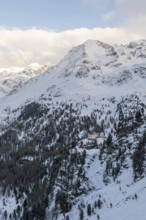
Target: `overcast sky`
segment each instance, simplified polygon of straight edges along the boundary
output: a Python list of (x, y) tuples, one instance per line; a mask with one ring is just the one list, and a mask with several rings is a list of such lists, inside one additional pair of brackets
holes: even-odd
[(52, 65), (59, 61), (71, 47), (82, 43), (88, 39), (97, 39), (111, 44), (116, 43), (126, 43), (134, 40), (146, 38), (146, 30), (145, 26), (146, 22), (146, 17), (145, 13), (146, 9), (146, 0), (66, 0), (0, 0), (0, 67), (25, 66), (35, 62)]

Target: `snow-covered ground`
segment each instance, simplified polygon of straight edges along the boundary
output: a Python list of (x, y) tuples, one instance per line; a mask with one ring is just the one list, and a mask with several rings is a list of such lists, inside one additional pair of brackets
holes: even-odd
[[(139, 99), (146, 105), (146, 41), (131, 42), (129, 45), (117, 45), (111, 46), (98, 41), (89, 40), (82, 45), (74, 48), (68, 53), (60, 63), (50, 69), (47, 67), (39, 67), (35, 65), (22, 70), (18, 74), (18, 70), (11, 71), (11, 74), (5, 70), (0, 70), (2, 80), (6, 80), (5, 84), (10, 83), (10, 89), (16, 85), (17, 89), (0, 99), (0, 120), (1, 124), (7, 123), (5, 119), (9, 116), (10, 121), (19, 113), (22, 106), (34, 100), (41, 103), (50, 104), (50, 108), (57, 107), (61, 103), (72, 103), (81, 111), (81, 115), (88, 115), (94, 110), (98, 109), (102, 111), (103, 115), (100, 119), (101, 122), (103, 116), (108, 116), (107, 111), (111, 112), (112, 117), (116, 117), (117, 104), (127, 97), (134, 95), (141, 98)], [(114, 183), (112, 179), (110, 184), (106, 185), (103, 181), (103, 173), (105, 169), (105, 163), (101, 164), (99, 160), (99, 149), (91, 149), (87, 151), (86, 168), (87, 176), (90, 180), (91, 185), (94, 189), (86, 195), (80, 196), (77, 200), (71, 211), (68, 215), (70, 220), (78, 220), (80, 211), (78, 207), (80, 203), (89, 204), (94, 208), (94, 202), (100, 198), (102, 202), (102, 209), (95, 208), (91, 216), (87, 216), (87, 210), (83, 207), (84, 215), (84, 219), (96, 220), (99, 214), (101, 220), (146, 220), (146, 211), (145, 207), (146, 199), (146, 177), (136, 182), (133, 181), (133, 171), (129, 160), (127, 161), (129, 168), (121, 173)], [(0, 196), (0, 212), (4, 209), (9, 213), (9, 209), (16, 204), (13, 198), (5, 199), (6, 206), (3, 207), (4, 197)], [(0, 82), (0, 90), (3, 90), (4, 81)], [(11, 91), (8, 86), (4, 88), (7, 94)], [(63, 215), (59, 215), (57, 220), (64, 219)], [(22, 86), (18, 86), (22, 81), (25, 82)], [(13, 112), (13, 110), (20, 108), (18, 112)], [(13, 81), (7, 81), (7, 77)], [(17, 77), (17, 82), (14, 81)], [(106, 133), (109, 133), (107, 128)]]
[(29, 80), (33, 78), (42, 73), (43, 73), (49, 69), (49, 66), (42, 66), (36, 63), (32, 63), (34, 64), (31, 64), (25, 68), (19, 68), (15, 67), (11, 68), (0, 68), (0, 98), (1, 98), (7, 95), (12, 92), (13, 92), (19, 88), (25, 83)]
[[(97, 216), (98, 214), (101, 220), (113, 219), (114, 220), (145, 220), (146, 212), (145, 206), (146, 200), (146, 176), (140, 181), (134, 183), (132, 177), (133, 173), (132, 168), (128, 169), (126, 173), (125, 170), (116, 180), (111, 182), (111, 184), (105, 185), (103, 182), (103, 177), (102, 175), (104, 170), (104, 166), (99, 162), (98, 158), (98, 154), (99, 150), (92, 149), (88, 151), (88, 158), (87, 165), (91, 165), (87, 170), (87, 175), (95, 188), (95, 189), (90, 192), (86, 195), (84, 195), (77, 199), (77, 204), (73, 208), (71, 212), (67, 214), (70, 220), (79, 219), (80, 211), (80, 207), (82, 207), (84, 214), (84, 219), (98, 220)], [(87, 214), (87, 206), (89, 203), (93, 209), (94, 209), (90, 217)], [(95, 201), (98, 201), (99, 197), (102, 202), (102, 208), (95, 207)], [(57, 220), (62, 220), (64, 219), (61, 213)], [(84, 209), (84, 205), (86, 206)]]

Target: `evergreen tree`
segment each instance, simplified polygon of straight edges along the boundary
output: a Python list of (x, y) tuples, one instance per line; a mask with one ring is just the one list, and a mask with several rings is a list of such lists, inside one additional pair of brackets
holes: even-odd
[(134, 151), (133, 156), (133, 164), (134, 178), (135, 180), (140, 177), (141, 177), (144, 171), (143, 165), (144, 163), (144, 153), (145, 155), (143, 143), (140, 141), (138, 146), (136, 150)]
[(7, 211), (5, 209), (4, 214), (4, 219), (6, 220), (7, 218)]
[(142, 115), (141, 114), (140, 110), (138, 110), (135, 115), (136, 122), (137, 121), (139, 121), (140, 120)]
[(69, 220), (69, 216), (67, 214), (66, 219), (67, 220)]
[(87, 207), (87, 212), (88, 216), (91, 216), (91, 205), (89, 203)]
[(60, 206), (61, 212), (64, 213), (65, 213), (71, 210), (71, 202), (69, 201), (67, 193), (59, 191), (58, 191), (56, 195), (56, 201), (55, 199), (56, 207), (58, 203)]
[(84, 213), (82, 208), (80, 208), (80, 214), (79, 219), (82, 220), (84, 219)]
[(97, 213), (97, 220), (101, 219), (100, 218), (100, 217)]
[(120, 122), (124, 122), (124, 116), (123, 111), (121, 106), (120, 105), (119, 112), (119, 120)]
[(98, 199), (97, 205), (99, 209), (101, 209), (102, 203), (100, 199)]
[(107, 138), (107, 141), (106, 142), (108, 146), (112, 143), (112, 135), (110, 133)]

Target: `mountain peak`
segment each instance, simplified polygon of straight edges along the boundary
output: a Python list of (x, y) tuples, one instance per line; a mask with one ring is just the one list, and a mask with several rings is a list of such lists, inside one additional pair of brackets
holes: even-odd
[(108, 44), (98, 40), (92, 40), (88, 39), (90, 40), (85, 41), (84, 45), (88, 47), (89, 47), (95, 46), (95, 48), (100, 47), (105, 48), (103, 49), (107, 49), (111, 48), (111, 45)]
[(90, 69), (94, 69), (95, 70), (100, 69), (101, 64), (102, 65), (105, 65), (114, 59), (116, 59), (112, 57), (116, 55), (116, 53), (113, 53), (114, 48), (111, 46), (107, 44), (97, 40), (87, 40), (82, 44), (78, 46), (72, 48), (67, 54), (61, 61), (57, 66), (57, 67), (59, 71), (57, 72), (62, 72), (63, 74), (63, 76), (68, 76), (72, 74), (76, 76), (81, 76), (79, 77), (85, 76), (83, 77), (87, 76), (90, 71)]

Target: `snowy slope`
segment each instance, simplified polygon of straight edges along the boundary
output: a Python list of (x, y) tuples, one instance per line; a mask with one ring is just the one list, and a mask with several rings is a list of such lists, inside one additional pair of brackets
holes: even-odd
[[(145, 220), (146, 212), (145, 208), (146, 196), (146, 179), (145, 175), (146, 171), (144, 166), (144, 171), (143, 176), (135, 181), (133, 172), (132, 163), (134, 152), (139, 142), (143, 138), (143, 133), (146, 127), (146, 87), (146, 40), (132, 42), (126, 45), (109, 45), (98, 41), (88, 40), (83, 44), (76, 47), (69, 51), (67, 55), (55, 66), (51, 68), (33, 65), (19, 71), (18, 70), (9, 72), (1, 70), (2, 79), (0, 88), (4, 87), (3, 94), (10, 94), (0, 99), (0, 108), (1, 134), (13, 127), (18, 133), (18, 138), (17, 145), (19, 142), (32, 144), (37, 143), (35, 147), (38, 152), (41, 145), (39, 141), (45, 137), (49, 132), (54, 135), (50, 142), (47, 142), (49, 138), (47, 137), (44, 142), (48, 149), (58, 143), (60, 133), (67, 135), (68, 146), (74, 142), (76, 143), (75, 150), (71, 149), (69, 153), (71, 155), (77, 152), (82, 154), (86, 148), (87, 156), (83, 166), (86, 178), (81, 184), (87, 191), (74, 198), (71, 211), (66, 213), (70, 220), (79, 219), (81, 209), (83, 210), (84, 218), (94, 220), (98, 219), (105, 220), (110, 219), (117, 220)], [(55, 201), (57, 190), (63, 188), (60, 176), (57, 176), (54, 184), (52, 190), (51, 200), (46, 211), (46, 220), (53, 220), (52, 211)], [(6, 205), (3, 205), (4, 196), (0, 197), (0, 210), (3, 214), (5, 209), (9, 214), (17, 207), (13, 192), (5, 201)], [(103, 124), (104, 133), (103, 137), (96, 138), (96, 146), (90, 149), (89, 136), (94, 137), (94, 132), (95, 128), (92, 124), (92, 118), (94, 123), (94, 116), (98, 124)], [(44, 111), (42, 114), (35, 116), (28, 116), (24, 109), (35, 102), (41, 105), (40, 109)], [(110, 133), (112, 133), (113, 149), (112, 154), (109, 149), (104, 149), (107, 138)], [(78, 132), (79, 126), (82, 124), (84, 117), (87, 117), (87, 123), (86, 129)], [(121, 130), (120, 124), (119, 113), (122, 108), (124, 126)], [(68, 127), (75, 121), (77, 124), (72, 133), (68, 133)], [(87, 204), (91, 204), (93, 210), (91, 216), (87, 215)], [(141, 121), (136, 121), (135, 114), (141, 110), (142, 117)], [(101, 208), (95, 206), (95, 201), (100, 199), (102, 202)], [(112, 177), (120, 163), (120, 170), (118, 174), (115, 178)], [(64, 220), (64, 215), (60, 212), (57, 216), (57, 220)], [(74, 175), (74, 181), (76, 181), (78, 169), (81, 167), (77, 165)], [(61, 170), (60, 172), (65, 173), (63, 165), (66, 161), (62, 159)], [(53, 164), (54, 161), (50, 161), (46, 159), (43, 165)], [(68, 141), (77, 132), (77, 139)], [(56, 129), (56, 133), (47, 129), (52, 129)], [(24, 195), (20, 205), (24, 199), (27, 195)], [(120, 154), (119, 147), (122, 152), (122, 157)], [(33, 137), (37, 137), (33, 143)], [(123, 162), (119, 162), (118, 156)], [(72, 195), (71, 189), (68, 194)], [(6, 80), (8, 77), (10, 85)], [(87, 124), (91, 123), (89, 129)], [(72, 123), (68, 120), (72, 118)], [(23, 81), (22, 86), (19, 83)], [(119, 125), (119, 131), (116, 130)], [(102, 146), (103, 151), (101, 156)], [(29, 158), (34, 158), (28, 155)]]
[[(145, 98), (146, 63), (146, 42), (144, 41), (133, 42), (128, 45), (117, 45), (111, 46), (98, 41), (89, 40), (83, 44), (74, 48), (63, 58), (61, 62), (54, 67), (42, 74), (27, 82), (22, 88), (18, 88), (16, 93), (4, 98), (0, 102), (0, 109), (2, 111), (8, 107), (13, 108), (17, 108), (30, 100), (37, 100), (42, 97), (50, 97), (55, 101), (53, 102), (71, 100), (72, 102), (81, 104), (85, 98), (87, 102), (87, 106), (90, 106), (88, 110), (95, 108), (94, 107), (94, 103), (104, 98), (106, 99), (110, 99), (114, 97), (118, 100), (131, 94), (136, 94), (141, 96), (141, 99)], [(29, 75), (26, 70), (23, 70), (25, 77)]]
[[(80, 213), (80, 206), (84, 213), (84, 219), (98, 220), (97, 216), (99, 215), (99, 219), (105, 220), (110, 219), (117, 220), (135, 220), (139, 219), (141, 220), (145, 220), (145, 216), (146, 212), (145, 208), (146, 196), (146, 177), (140, 181), (135, 183), (133, 182), (132, 173), (132, 169), (130, 169), (120, 175), (115, 182), (111, 182), (111, 184), (105, 185), (102, 180), (102, 175), (104, 171), (104, 166), (99, 163), (98, 159), (98, 150), (91, 150), (87, 153), (89, 153), (90, 168), (88, 170), (88, 176), (95, 187), (95, 189), (86, 195), (84, 195), (77, 199), (77, 203), (70, 213), (69, 212), (69, 217), (71, 220), (75, 219), (79, 219)], [(87, 205), (91, 204), (93, 211), (90, 217), (87, 214)], [(95, 201), (98, 201), (99, 198), (102, 202), (102, 208), (95, 207)], [(63, 219), (62, 213), (58, 218), (59, 220)]]
[(37, 76), (37, 75), (42, 73), (49, 69), (49, 67), (47, 66), (42, 66), (36, 63), (32, 64), (31, 64), (25, 68), (0, 68), (0, 97), (2, 97), (8, 94), (13, 90), (14, 90), (18, 87), (22, 86), (22, 84), (23, 84), (32, 78)]
[[(64, 98), (68, 98), (70, 97), (76, 100), (79, 92), (81, 96), (85, 96), (90, 95), (95, 97), (98, 92), (98, 97), (109, 96), (113, 96), (113, 94), (119, 96), (130, 93), (144, 91), (145, 67), (146, 44), (145, 41), (133, 43), (128, 44), (130, 45), (111, 46), (97, 41), (93, 41), (89, 40), (82, 45), (76, 47), (71, 50), (59, 64), (54, 67), (49, 71), (29, 82), (23, 88), (19, 90), (15, 96), (20, 99), (23, 104), (27, 99), (32, 98), (38, 98), (42, 94), (47, 95), (50, 89), (52, 94), (58, 93)], [(31, 72), (30, 68), (25, 68), (27, 69), (22, 71), (22, 77), (28, 77)], [(35, 72), (39, 73), (39, 70)], [(9, 99), (13, 100), (13, 97)], [(14, 73), (14, 78), (16, 77)]]

